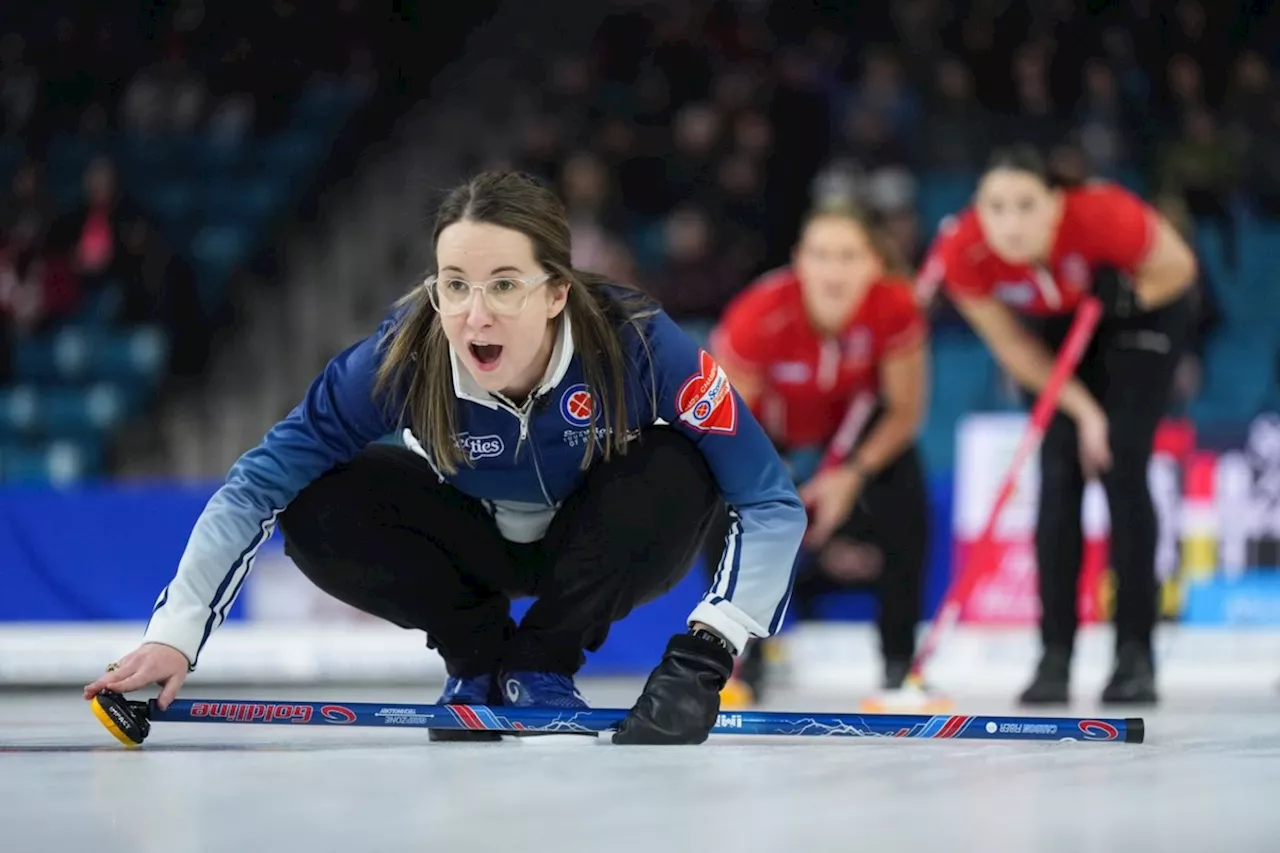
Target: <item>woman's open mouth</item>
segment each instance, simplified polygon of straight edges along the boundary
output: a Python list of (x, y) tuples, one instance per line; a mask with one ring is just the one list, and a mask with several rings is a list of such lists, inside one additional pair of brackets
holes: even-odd
[(470, 343), (469, 348), (471, 353), (481, 370), (495, 370), (500, 359), (503, 347), (501, 345)]

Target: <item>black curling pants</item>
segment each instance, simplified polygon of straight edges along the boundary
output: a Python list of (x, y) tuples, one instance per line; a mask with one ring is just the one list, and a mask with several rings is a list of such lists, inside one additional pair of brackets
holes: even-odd
[[(585, 661), (584, 652), (600, 649), (613, 623), (674, 587), (693, 566), (712, 518), (724, 508), (710, 470), (694, 443), (671, 429), (647, 428), (626, 454), (595, 463), (577, 492), (564, 502), (540, 542), (524, 544), (506, 541), (482, 503), (439, 481), (424, 458), (397, 446), (374, 445), (306, 487), (280, 517), (286, 553), (313, 583), (336, 599), (400, 626), (424, 631), (452, 676), (467, 677), (497, 671), (542, 671), (573, 675)], [(511, 599), (531, 596), (536, 599), (518, 627), (510, 616)]]
[[(852, 512), (832, 536), (832, 547), (842, 540), (873, 550), (878, 570), (872, 578), (857, 581), (844, 579), (824, 566), (827, 552), (801, 553), (790, 602), (800, 620), (816, 619), (818, 598), (831, 592), (863, 590), (874, 591), (878, 594), (877, 624), (882, 653), (886, 659), (910, 659), (914, 655), (917, 629), (922, 613), (922, 586), (928, 552), (928, 517), (927, 488), (918, 452), (912, 446), (866, 483)], [(714, 572), (723, 550), (723, 535), (728, 529), (727, 513), (707, 537), (706, 555), (708, 570)]]
[[(1117, 645), (1135, 643), (1149, 648), (1157, 611), (1157, 582), (1155, 568), (1157, 521), (1147, 478), (1156, 430), (1167, 409), (1174, 372), (1185, 347), (1192, 320), (1189, 300), (1185, 298), (1156, 311), (1103, 317), (1076, 373), (1103, 407), (1109, 420), (1112, 467), (1102, 478), (1110, 515), (1110, 562), (1117, 578), (1115, 620)], [(1079, 461), (1077, 432), (1073, 420), (1059, 411), (1046, 430), (1040, 454), (1041, 477), (1035, 541), (1041, 609), (1041, 629), (1043, 645), (1072, 651), (1078, 624), (1078, 592), (1083, 555), (1082, 502), (1086, 484)], [(1072, 318), (1068, 316), (1027, 322), (1055, 352), (1065, 338)]]

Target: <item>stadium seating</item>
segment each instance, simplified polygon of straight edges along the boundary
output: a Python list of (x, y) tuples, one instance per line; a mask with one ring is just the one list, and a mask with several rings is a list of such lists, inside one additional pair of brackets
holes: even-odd
[[(161, 139), (116, 138), (104, 146), (72, 137), (57, 137), (49, 146), (47, 175), (55, 198), (64, 209), (77, 200), (84, 165), (101, 152), (117, 160), (128, 192), (154, 220), (171, 245), (193, 265), (206, 309), (220, 305), (232, 273), (258, 250), (267, 227), (296, 198), (322, 160), (333, 137), (358, 104), (355, 96), (337, 84), (318, 84), (300, 93), (289, 126), (260, 138), (229, 140), (208, 136)], [(168, 345), (159, 329), (147, 327), (122, 330), (111, 326), (113, 292), (84, 307), (76, 323), (22, 344), (18, 350), (16, 383), (0, 392), (0, 479), (73, 481), (97, 475), (114, 430), (145, 412), (162, 377)], [(1241, 419), (1277, 402), (1275, 367), (1280, 334), (1273, 318), (1280, 315), (1280, 288), (1275, 287), (1269, 259), (1280, 250), (1280, 225), (1244, 221), (1239, 227), (1236, 265), (1226, 264), (1226, 238), (1209, 224), (1197, 231), (1196, 249), (1213, 278), (1226, 326), (1210, 344), (1206, 356), (1204, 393), (1190, 408), (1190, 415), (1201, 424)], [(998, 394), (998, 368), (974, 336), (951, 332), (936, 337), (930, 410), (922, 443), (930, 468), (945, 469), (952, 464), (955, 424), (964, 412), (1006, 407)], [(942, 217), (964, 206), (976, 183), (976, 174), (922, 174), (918, 207), (926, 233), (932, 235)], [(0, 141), (0, 185), (6, 182), (23, 154), (17, 143)], [(644, 240), (637, 239), (637, 254), (645, 258)], [(1136, 177), (1124, 182), (1138, 189)]]
[[(297, 98), (289, 126), (258, 138), (225, 139), (211, 135), (147, 138), (118, 135), (100, 143), (66, 135), (53, 138), (46, 151), (46, 179), (59, 209), (68, 211), (80, 198), (83, 169), (96, 155), (110, 155), (118, 165), (125, 191), (153, 221), (171, 248), (194, 268), (202, 302), (209, 312), (221, 306), (232, 274), (261, 249), (267, 226), (299, 196), (346, 120), (359, 105), (359, 95), (337, 83), (319, 83), (305, 88)], [(109, 287), (81, 309), (75, 321), (43, 335), (21, 341), (15, 356), (15, 378), (12, 386), (0, 389), (0, 480), (70, 482), (98, 476), (114, 431), (145, 413), (163, 377), (170, 343), (157, 327), (120, 328), (112, 323), (121, 293)], [(20, 143), (4, 140), (0, 142), (0, 186), (7, 186), (23, 154)]]

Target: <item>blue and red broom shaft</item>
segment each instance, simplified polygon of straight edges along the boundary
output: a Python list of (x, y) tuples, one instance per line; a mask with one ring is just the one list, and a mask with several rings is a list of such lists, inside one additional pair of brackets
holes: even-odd
[[(475, 705), (402, 705), (374, 703), (289, 701), (255, 701), (220, 699), (178, 699), (161, 711), (153, 700), (147, 703), (147, 717), (154, 722), (172, 722), (383, 727), (494, 731), (510, 733), (600, 733), (615, 730), (628, 712), (622, 709), (569, 710), (550, 708), (524, 708)], [(825, 737), (886, 737), (978, 740), (1144, 742), (1144, 724), (1141, 718), (1096, 718), (960, 715), (816, 714), (789, 712), (742, 711), (720, 714), (711, 734)]]

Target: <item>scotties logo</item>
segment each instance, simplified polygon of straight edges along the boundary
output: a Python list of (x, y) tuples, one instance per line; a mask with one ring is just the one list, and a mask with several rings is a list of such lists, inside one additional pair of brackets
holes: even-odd
[(678, 391), (676, 402), (680, 420), (697, 431), (733, 434), (737, 431), (737, 411), (736, 402), (726, 374), (707, 352), (699, 351), (699, 371), (688, 378)]
[(582, 382), (568, 387), (562, 395), (560, 402), (560, 411), (566, 422), (575, 427), (586, 427), (590, 422), (594, 405), (594, 399), (587, 385)]
[(498, 435), (478, 436), (473, 436), (468, 433), (463, 433), (457, 436), (458, 446), (467, 452), (473, 461), (484, 458), (491, 458), (501, 456), (505, 448), (502, 439)]

